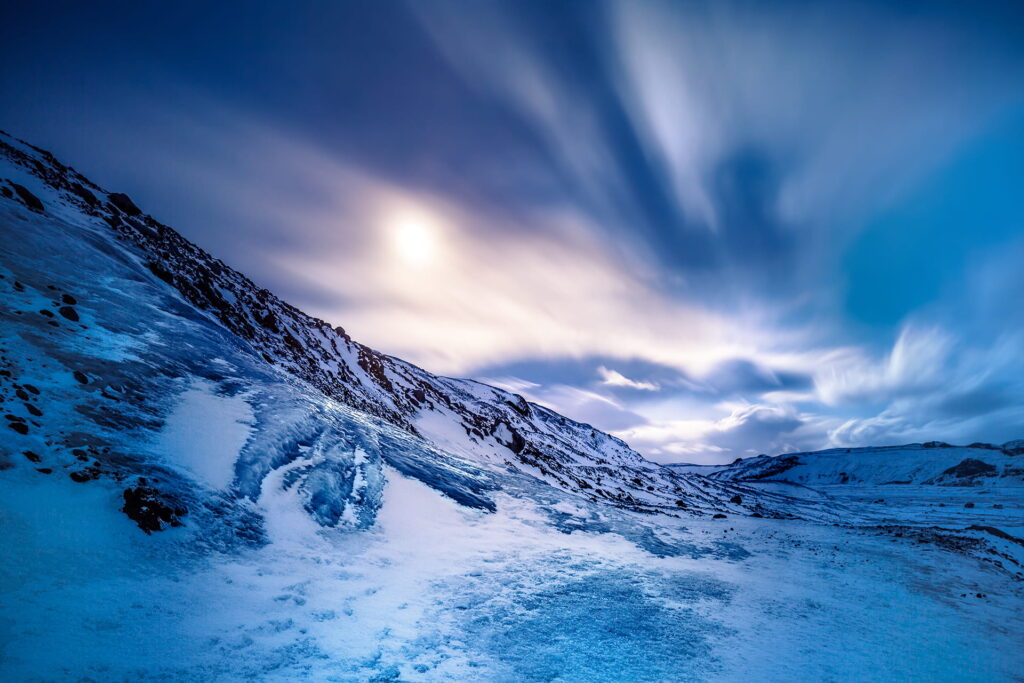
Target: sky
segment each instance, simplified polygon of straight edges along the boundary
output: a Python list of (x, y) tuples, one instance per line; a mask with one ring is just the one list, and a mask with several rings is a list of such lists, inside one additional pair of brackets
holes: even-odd
[(302, 310), (343, 327), (358, 340), (438, 373), (488, 381), (617, 435), (654, 461), (716, 463), (762, 453), (941, 440), (958, 443), (1024, 438), (1024, 14), (1014, 3), (540, 1), (421, 2), (19, 3), (5, 8), (0, 34), (0, 128), (47, 149), (109, 190), (126, 192), (145, 210)]

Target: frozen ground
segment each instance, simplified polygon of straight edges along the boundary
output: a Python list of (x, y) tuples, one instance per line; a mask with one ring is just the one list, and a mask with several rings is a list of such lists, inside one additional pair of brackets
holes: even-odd
[[(305, 678), (316, 680), (674, 681), (679, 680), (1016, 680), (1022, 675), (1022, 585), (1011, 574), (973, 556), (872, 528), (843, 528), (794, 520), (637, 518), (565, 496), (497, 495), (497, 513), (466, 508), (390, 468), (376, 526), (363, 532), (323, 531), (293, 501), (266, 490), (259, 505), (275, 514), (267, 546), (231, 552), (197, 552), (186, 528), (145, 536), (109, 502), (118, 491), (54, 478), (39, 486), (27, 471), (2, 477), (2, 666), (5, 680), (80, 679), (227, 680)], [(632, 540), (614, 530), (623, 524), (644, 532)]]

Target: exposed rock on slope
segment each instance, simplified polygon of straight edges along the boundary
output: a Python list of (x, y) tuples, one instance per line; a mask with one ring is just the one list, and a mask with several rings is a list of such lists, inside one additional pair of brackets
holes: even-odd
[[(461, 502), (486, 508), (494, 505), (483, 493), (488, 486), (458, 462), (510, 468), (589, 499), (638, 510), (702, 513), (726, 511), (773, 516), (790, 514), (790, 500), (754, 491), (740, 484), (672, 471), (647, 461), (620, 440), (505, 391), (473, 381), (441, 377), (353, 341), (344, 330), (300, 312), (146, 214), (125, 194), (109, 193), (46, 152), (0, 134), (0, 185), (15, 222), (34, 212), (31, 225), (50, 232), (47, 255), (26, 241), (9, 265), (25, 267), (6, 282), (5, 299), (24, 339), (52, 327), (48, 334), (76, 334), (53, 342), (61, 354), (89, 343), (91, 324), (104, 329), (108, 336), (90, 343), (128, 348), (145, 340), (148, 345), (146, 369), (129, 370), (130, 360), (114, 363), (81, 357), (67, 374), (94, 398), (77, 404), (77, 413), (106, 428), (160, 427), (166, 408), (148, 404), (139, 376), (162, 387), (167, 376), (213, 378), (218, 395), (235, 396), (255, 389), (223, 388), (226, 376), (207, 355), (231, 348), (231, 361), (262, 377), (282, 372), (317, 391), (287, 390), (304, 406), (320, 395), (358, 412), (344, 415), (317, 405), (318, 419), (302, 419), (304, 436), (295, 435), (273, 447), (256, 448), (252, 438), (234, 465), (234, 493), (255, 500), (268, 473), (314, 454), (316, 462), (293, 470), (281, 486), (305, 496), (306, 509), (322, 524), (331, 525), (351, 514), (331, 494), (372, 506), (373, 491), (355, 492), (353, 481), (371, 484), (378, 479), (381, 459), (418, 475)], [(90, 477), (124, 472), (113, 456), (102, 456), (81, 470)], [(29, 276), (48, 270), (79, 288), (60, 287)], [(14, 415), (9, 428), (20, 433), (32, 431), (31, 415)], [(378, 420), (394, 429), (363, 428), (359, 413)], [(315, 420), (325, 420), (346, 435), (327, 437)], [(115, 290), (99, 288), (119, 279), (130, 284)], [(29, 306), (41, 306), (38, 316), (22, 316)], [(196, 329), (170, 322), (168, 318), (201, 325)], [(409, 444), (427, 443), (431, 456)], [(96, 398), (119, 403), (116, 410)], [(92, 346), (93, 357), (107, 352)], [(423, 470), (428, 459), (433, 473)]]

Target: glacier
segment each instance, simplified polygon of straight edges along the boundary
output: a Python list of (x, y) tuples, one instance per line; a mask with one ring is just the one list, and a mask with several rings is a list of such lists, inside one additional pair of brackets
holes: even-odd
[(718, 468), (650, 463), (617, 439), (502, 390), (472, 381), (440, 377), (360, 345), (340, 329), (306, 316), (145, 214), (126, 196), (107, 192), (43, 151), (5, 134), (0, 137), (0, 392), (5, 414), (0, 445), (0, 673), (4, 680), (328, 680), (342, 681), (1019, 680), (1024, 667), (1024, 501), (1019, 446), (957, 448), (934, 445), (748, 460)]

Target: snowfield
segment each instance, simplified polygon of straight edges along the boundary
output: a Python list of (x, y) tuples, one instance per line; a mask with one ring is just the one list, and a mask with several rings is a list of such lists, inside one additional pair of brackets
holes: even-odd
[(490, 386), (441, 377), (371, 350), (280, 301), (141, 212), (126, 196), (107, 193), (38, 149), (0, 135), (0, 391), (5, 415), (0, 430), (0, 680), (669, 681), (909, 680), (1012, 681), (1024, 678), (1024, 450), (1013, 444), (959, 448), (931, 445), (749, 459), (720, 468), (650, 464), (619, 440)]

